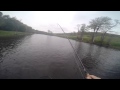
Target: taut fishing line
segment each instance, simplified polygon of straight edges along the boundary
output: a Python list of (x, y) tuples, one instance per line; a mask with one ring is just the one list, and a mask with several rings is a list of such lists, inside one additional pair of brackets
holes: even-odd
[[(68, 40), (71, 46), (74, 51), (74, 52), (78, 59), (81, 64), (84, 71), (85, 75), (83, 75), (82, 70), (81, 72), (78, 62), (77, 64), (77, 60), (76, 63), (78, 66), (83, 78), (86, 78), (86, 76), (88, 73), (86, 69), (85, 68), (85, 67), (82, 62), (79, 56), (73, 46), (70, 40), (67, 36), (67, 34), (66, 37)], [(61, 29), (62, 30), (64, 34), (66, 34), (63, 29), (59, 24), (58, 24)]]

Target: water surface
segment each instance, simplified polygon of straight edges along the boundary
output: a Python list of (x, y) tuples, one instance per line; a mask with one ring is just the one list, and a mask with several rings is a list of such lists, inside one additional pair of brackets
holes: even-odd
[[(76, 63), (77, 62), (80, 66), (80, 64), (78, 60), (76, 61), (76, 56), (74, 54), (73, 50), (70, 45), (67, 39), (62, 38), (53, 36), (42, 35), (38, 34), (34, 34), (34, 35), (23, 37), (8, 39), (0, 40), (0, 78), (3, 79), (39, 79), (43, 78), (62, 79), (79, 79), (83, 78)], [(120, 51), (112, 49), (105, 48), (81, 42), (77, 42), (73, 40), (71, 40), (72, 43), (74, 47), (79, 55), (80, 58), (83, 62), (87, 70), (90, 74), (93, 74), (99, 76), (99, 77), (108, 79), (109, 78), (120, 78)]]

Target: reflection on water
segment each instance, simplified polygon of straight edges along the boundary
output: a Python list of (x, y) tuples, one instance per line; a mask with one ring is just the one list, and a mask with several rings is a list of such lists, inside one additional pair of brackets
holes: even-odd
[[(98, 48), (96, 48), (95, 53), (94, 53), (94, 46), (93, 45), (89, 45), (89, 47), (87, 53), (82, 59), (82, 61), (87, 69), (90, 69), (95, 68), (95, 65), (96, 67), (99, 62), (100, 51), (101, 51), (100, 47)], [(93, 53), (95, 54), (93, 55), (92, 56)]]
[(15, 48), (17, 48), (17, 47), (21, 42), (23, 38), (24, 37), (20, 37), (18, 38), (9, 38), (5, 39), (7, 38), (4, 39), (0, 39), (0, 63), (2, 63), (4, 59), (3, 59), (8, 53), (9, 55), (9, 52)]
[[(22, 37), (17, 38), (0, 40), (0, 78), (11, 78), (15, 79), (17, 78), (22, 79), (26, 78), (35, 79), (47, 78), (46, 79), (50, 78), (55, 79), (63, 79), (61, 78), (70, 79), (77, 79), (82, 78), (81, 73), (80, 73), (75, 61), (75, 56), (73, 50), (70, 45), (67, 39), (56, 37), (55, 36), (39, 35), (35, 34), (30, 36)], [(73, 40), (71, 40), (72, 43), (80, 57), (87, 70), (90, 74), (93, 74), (102, 78), (120, 78), (120, 51), (105, 48), (90, 44), (79, 42), (77, 42)]]
[(120, 78), (120, 63), (119, 58), (120, 60), (120, 51), (115, 50), (102, 47), (100, 47), (95, 45), (79, 42), (81, 43), (77, 43), (76, 48), (79, 55), (80, 56), (83, 63), (89, 73), (96, 75), (102, 78), (107, 78), (105, 79), (109, 78), (113, 79), (116, 78)]

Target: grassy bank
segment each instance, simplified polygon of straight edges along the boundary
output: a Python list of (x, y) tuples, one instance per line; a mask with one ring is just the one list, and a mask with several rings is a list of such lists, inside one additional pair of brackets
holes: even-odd
[[(120, 51), (120, 36), (117, 36), (117, 35), (113, 37), (111, 42), (109, 48), (119, 49)], [(90, 43), (91, 43), (91, 36), (89, 35), (84, 35), (83, 40), (83, 42)], [(102, 37), (99, 36), (95, 37), (95, 39), (94, 44), (99, 45), (101, 44), (101, 40), (99, 39)], [(79, 41), (79, 40), (76, 35), (67, 35), (68, 38), (71, 39)], [(107, 35), (104, 41), (102, 46), (107, 47), (107, 42), (109, 37)], [(66, 36), (64, 35), (60, 35), (58, 36), (66, 38)]]
[(10, 31), (6, 31), (0, 30), (0, 38), (13, 37), (25, 35), (31, 34), (30, 33), (20, 32)]

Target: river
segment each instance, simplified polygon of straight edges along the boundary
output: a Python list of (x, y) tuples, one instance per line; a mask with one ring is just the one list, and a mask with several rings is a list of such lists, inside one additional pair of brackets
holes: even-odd
[[(1, 39), (0, 42), (0, 79), (82, 79), (82, 77), (81, 73), (77, 64), (79, 64), (79, 66), (81, 66), (74, 53), (67, 39), (54, 36), (50, 36), (38, 34), (33, 34), (35, 35), (31, 35), (23, 37), (7, 39)], [(87, 70), (90, 74), (93, 74), (104, 79), (120, 79), (120, 51), (112, 49), (101, 47), (94, 45), (86, 43), (74, 41), (75, 40), (71, 40), (72, 44), (76, 50), (79, 55), (79, 56)]]

